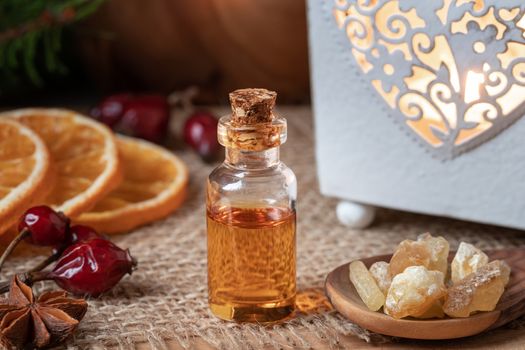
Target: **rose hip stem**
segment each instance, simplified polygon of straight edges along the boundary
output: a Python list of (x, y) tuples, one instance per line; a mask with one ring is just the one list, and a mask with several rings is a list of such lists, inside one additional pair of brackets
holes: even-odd
[[(44, 260), (39, 264), (27, 272), (20, 274), (19, 275), (24, 283), (26, 283), (29, 281), (35, 282), (42, 281), (50, 278), (42, 278), (42, 276), (48, 275), (40, 271), (44, 269), (60, 258), (60, 256), (64, 250), (63, 248), (56, 251), (51, 255)], [(0, 283), (0, 294), (9, 292), (10, 281), (4, 283)]]
[(26, 228), (21, 231), (9, 245), (4, 252), (0, 258), (0, 272), (7, 258), (13, 251), (19, 243), (30, 235), (32, 233)]
[[(47, 273), (39, 271), (35, 271), (37, 272), (32, 272), (22, 273), (17, 275), (21, 281), (29, 286), (31, 286), (36, 282), (40, 281), (49, 280), (51, 279)], [(8, 292), (10, 288), (10, 282), (8, 282), (0, 284), (0, 294), (2, 294)]]
[[(15, 248), (21, 241), (27, 237), (30, 232), (28, 229), (24, 229), (10, 244), (6, 249), (0, 258), (0, 272), (2, 268), (5, 261)], [(35, 272), (40, 271), (47, 267), (59, 258), (67, 246), (65, 245), (55, 250), (55, 252), (37, 265), (28, 272)]]
[[(23, 273), (23, 275), (32, 274), (36, 276), (36, 272), (37, 273), (41, 271), (57, 260), (61, 255), (67, 246), (68, 245), (66, 245), (58, 249), (51, 255), (44, 260), (26, 273)], [(6, 283), (0, 283), (0, 294), (2, 294), (8, 292), (9, 290), (10, 283), (8, 282), (4, 282)], [(31, 279), (35, 282), (37, 280)], [(44, 279), (40, 279), (38, 280), (42, 280)]]
[(37, 272), (42, 270), (49, 266), (49, 265), (57, 260), (61, 255), (67, 246), (64, 246), (59, 249), (55, 250), (52, 255), (51, 255), (27, 272), (33, 273), (31, 272)]

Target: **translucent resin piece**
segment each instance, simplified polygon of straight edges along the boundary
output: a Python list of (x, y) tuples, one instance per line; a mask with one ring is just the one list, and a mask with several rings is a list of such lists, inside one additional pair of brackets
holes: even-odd
[(423, 266), (410, 266), (404, 271), (393, 278), (392, 283), (388, 292), (385, 304), (385, 312), (395, 318), (401, 318), (409, 316), (416, 316), (425, 314), (433, 305), (436, 302), (446, 294), (446, 289), (444, 283), (444, 276), (442, 272), (429, 270)]
[(453, 283), (456, 284), (457, 283), (468, 275), (477, 271), (481, 267), (485, 265), (489, 262), (488, 256), (479, 249), (472, 245), (467, 243), (461, 242), (454, 258), (451, 265), (451, 278)]
[(389, 263), (382, 261), (378, 261), (371, 265), (369, 270), (376, 282), (378, 286), (385, 296), (387, 293), (392, 281), (389, 270)]
[(475, 272), (467, 276), (449, 289), (444, 306), (444, 310), (446, 314), (452, 317), (467, 317), (477, 311), (490, 311), (494, 310), (500, 298), (509, 279), (510, 273), (510, 268), (506, 263), (499, 260), (495, 260), (481, 267)]
[(447, 240), (441, 236), (435, 237), (428, 233), (426, 233), (419, 236), (418, 237), (417, 241), (425, 244), (430, 251), (431, 256), (428, 268), (430, 270), (434, 270), (441, 271), (446, 277), (448, 269), (448, 264), (449, 244)]
[(435, 301), (430, 308), (423, 313), (419, 315), (415, 315), (414, 317), (421, 319), (442, 318), (445, 316), (444, 310), (443, 309), (443, 305), (441, 301)]
[(385, 304), (385, 296), (381, 291), (372, 275), (361, 261), (353, 261), (349, 267), (349, 275), (350, 279), (362, 300), (370, 311), (377, 311)]
[(425, 242), (409, 240), (404, 240), (399, 244), (390, 261), (389, 270), (390, 276), (394, 277), (398, 274), (403, 272), (407, 267), (414, 266), (420, 266), (429, 267), (431, 258), (431, 252), (428, 246)]

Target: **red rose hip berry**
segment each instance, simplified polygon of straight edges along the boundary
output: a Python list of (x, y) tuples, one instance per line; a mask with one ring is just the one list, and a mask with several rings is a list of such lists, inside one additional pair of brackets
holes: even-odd
[(132, 99), (132, 95), (128, 93), (117, 94), (111, 95), (102, 100), (99, 105), (94, 108), (90, 111), (91, 116), (103, 123), (112, 128), (121, 120), (123, 114), (127, 103)]
[(58, 260), (53, 270), (48, 274), (47, 278), (52, 279), (62, 288), (67, 291), (77, 295), (84, 295), (97, 296), (111, 289), (127, 274), (131, 274), (136, 262), (131, 256), (129, 251), (121, 249), (111, 242), (104, 239), (97, 238), (84, 242), (74, 244), (67, 248)]
[(191, 147), (205, 160), (210, 161), (215, 159), (220, 149), (220, 146), (217, 139), (217, 131), (218, 119), (212, 114), (205, 111), (200, 111), (192, 114), (185, 122), (183, 132), (184, 141)]
[(137, 95), (127, 103), (120, 120), (114, 127), (115, 131), (131, 136), (138, 137), (152, 142), (159, 143), (163, 142), (167, 133), (169, 122), (170, 112), (168, 103), (166, 97), (162, 95)]
[(69, 244), (74, 244), (82, 242), (86, 242), (90, 240), (98, 238), (105, 239), (104, 237), (99, 234), (96, 230), (90, 227), (82, 225), (75, 225), (70, 228)]
[(60, 213), (47, 206), (37, 206), (28, 209), (22, 217), (18, 227), (19, 233), (26, 229), (29, 233), (26, 239), (31, 244), (42, 246), (58, 246), (67, 242), (69, 219)]
[(167, 134), (170, 115), (170, 108), (166, 96), (158, 94), (138, 94), (122, 93), (109, 96), (102, 100), (98, 105), (91, 109), (90, 113), (92, 117), (105, 124), (115, 131), (122, 134), (140, 138), (153, 142), (159, 143), (163, 142)]

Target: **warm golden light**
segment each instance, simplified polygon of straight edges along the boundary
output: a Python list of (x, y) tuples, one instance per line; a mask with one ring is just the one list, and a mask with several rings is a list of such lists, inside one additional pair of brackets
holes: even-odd
[[(525, 10), (519, 7), (501, 9), (496, 6), (488, 6), (484, 0), (444, 0), (440, 6), (408, 4), (398, 0), (382, 1), (335, 2), (334, 14), (340, 28), (346, 31), (347, 36), (352, 45), (352, 53), (358, 65), (371, 84), (391, 109), (404, 116), (406, 125), (434, 149), (445, 146), (449, 149), (464, 145), (490, 130), (497, 124), (507, 124), (524, 104), (525, 88), (525, 62), (521, 62), (525, 56)], [(515, 34), (520, 32), (523, 40), (517, 39)], [(436, 31), (437, 26), (444, 29)]]
[(476, 52), (480, 54), (485, 52), (486, 48), (485, 44), (482, 42), (476, 42), (475, 44), (474, 42), (474, 47), (473, 47)]
[(468, 104), (472, 102), (480, 100), (480, 91), (485, 81), (485, 75), (481, 73), (477, 73), (470, 70), (467, 74), (465, 89), (464, 102)]

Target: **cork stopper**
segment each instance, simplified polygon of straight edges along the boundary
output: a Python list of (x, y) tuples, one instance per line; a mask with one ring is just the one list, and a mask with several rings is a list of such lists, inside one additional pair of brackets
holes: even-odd
[(277, 94), (276, 92), (263, 89), (249, 88), (236, 90), (230, 93), (229, 97), (233, 113), (231, 117), (232, 124), (239, 125), (251, 125), (271, 122), (274, 118), (273, 113), (273, 109), (275, 105)]

